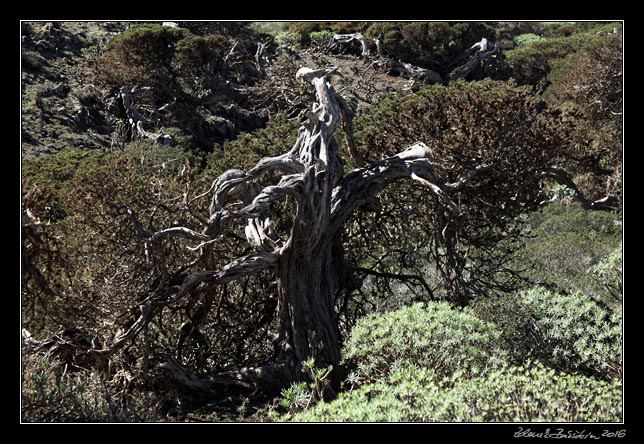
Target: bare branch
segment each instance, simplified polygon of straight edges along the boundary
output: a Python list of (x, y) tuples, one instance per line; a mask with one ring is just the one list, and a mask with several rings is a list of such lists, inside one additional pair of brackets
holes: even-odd
[(449, 80), (452, 81), (465, 77), (477, 67), (481, 61), (495, 54), (500, 51), (500, 45), (497, 43), (490, 43), (484, 37), (482, 40), (471, 47), (470, 51), (476, 48), (480, 48), (467, 62), (453, 70), (448, 76)]
[(352, 34), (334, 34), (333, 38), (334, 42), (341, 43), (349, 43), (353, 41), (358, 41), (361, 46), (361, 55), (366, 57), (369, 53), (368, 45), (364, 36), (360, 33), (354, 33)]
[(378, 277), (388, 278), (395, 279), (403, 281), (408, 281), (413, 280), (418, 282), (425, 290), (432, 300), (436, 300), (436, 298), (433, 291), (429, 285), (422, 276), (413, 274), (403, 274), (384, 272), (380, 272), (372, 269), (357, 267), (354, 271), (371, 275)]
[(452, 183), (448, 183), (444, 185), (444, 189), (449, 192), (457, 191), (461, 189), (475, 178), (480, 174), (487, 171), (491, 169), (491, 165), (481, 165), (472, 170), (467, 170), (457, 181)]
[(583, 209), (590, 210), (617, 211), (618, 207), (618, 199), (613, 196), (607, 196), (594, 202), (585, 197), (576, 185), (569, 173), (561, 168), (551, 167), (543, 171), (543, 175), (546, 177), (551, 178), (561, 185), (564, 185), (573, 191), (575, 195), (573, 200), (578, 202), (582, 207)]
[(357, 167), (361, 167), (365, 166), (365, 162), (358, 150), (354, 139), (351, 115), (348, 105), (342, 96), (336, 93), (334, 96), (338, 103), (342, 118), (343, 128), (347, 145), (348, 151), (350, 155)]
[(277, 265), (278, 253), (258, 253), (237, 259), (227, 265), (218, 272), (211, 271), (195, 273), (186, 277), (177, 291), (171, 298), (162, 294), (140, 305), (140, 316), (126, 331), (119, 334), (108, 348), (90, 350), (90, 353), (105, 356), (110, 356), (120, 348), (129, 340), (138, 334), (147, 324), (155, 313), (161, 308), (177, 302), (197, 287), (203, 283), (218, 284), (223, 284)]
[(376, 195), (392, 182), (405, 177), (409, 177), (413, 174), (432, 183), (442, 183), (441, 175), (443, 168), (429, 159), (432, 155), (431, 151), (424, 143), (417, 143), (406, 150), (394, 156), (374, 162), (366, 167), (353, 171), (343, 178), (333, 191), (331, 216), (332, 221), (330, 226), (333, 234), (342, 225), (354, 210), (364, 204), (371, 198)]

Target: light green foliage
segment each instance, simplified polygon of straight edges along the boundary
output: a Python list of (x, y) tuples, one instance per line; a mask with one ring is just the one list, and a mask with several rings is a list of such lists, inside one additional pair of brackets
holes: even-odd
[(590, 275), (593, 286), (594, 285), (596, 293), (606, 292), (614, 299), (610, 302), (621, 302), (622, 298), (622, 284), (623, 280), (622, 275), (622, 243), (618, 247), (605, 257), (598, 263), (590, 268), (587, 273)]
[(311, 421), (354, 422), (403, 422), (528, 422), (532, 421), (551, 422), (604, 422), (621, 420), (621, 385), (617, 382), (610, 383), (578, 375), (565, 375), (537, 364), (526, 367), (513, 367), (501, 369), (479, 377), (458, 381), (454, 384), (438, 381), (435, 374), (429, 370), (410, 367), (398, 370), (378, 382), (365, 385), (354, 391), (343, 393), (332, 403), (320, 403), (302, 413), (285, 415), (279, 420), (301, 422)]
[(577, 370), (591, 372), (606, 377), (621, 377), (622, 318), (620, 313), (603, 307), (593, 300), (579, 293), (569, 295), (555, 294), (543, 288), (533, 288), (518, 295), (522, 303), (530, 309), (533, 314), (538, 333), (542, 339), (542, 348), (540, 352), (545, 363), (562, 370), (573, 371)]
[(495, 344), (501, 333), (491, 325), (478, 319), (468, 311), (455, 309), (445, 302), (438, 303), (418, 304), (385, 314), (372, 314), (357, 322), (345, 344), (343, 351), (344, 359), (351, 362), (357, 369), (352, 377), (355, 382), (370, 381), (381, 378), (391, 371), (392, 366), (407, 366), (412, 364), (431, 369), (439, 375), (444, 376), (458, 373), (464, 376), (476, 375), (496, 366), (504, 356)]
[(287, 24), (287, 22), (273, 22), (267, 21), (269, 22), (252, 22), (250, 26), (252, 29), (259, 33), (263, 33), (268, 34), (275, 36), (279, 35)]
[(282, 398), (279, 402), (279, 405), (284, 408), (289, 412), (296, 412), (304, 409), (310, 404), (312, 397), (311, 392), (307, 386), (307, 384), (303, 382), (293, 383), (287, 388), (282, 390), (281, 393)]
[(279, 46), (290, 48), (296, 48), (299, 46), (299, 42), (297, 34), (290, 32), (282, 32), (276, 36), (276, 40)]
[(535, 41), (541, 40), (543, 37), (540, 36), (532, 33), (526, 33), (528, 34), (523, 34), (519, 35), (514, 38), (515, 43), (519, 46), (529, 44)]
[(621, 227), (618, 215), (600, 211), (587, 211), (558, 201), (545, 206), (541, 211), (530, 214), (527, 221), (529, 225), (525, 246), (516, 252), (515, 259), (516, 269), (523, 270), (524, 276), (533, 282), (554, 286), (562, 291), (580, 291), (595, 299), (603, 299), (602, 294), (594, 291), (588, 285), (589, 277), (586, 270), (598, 262), (617, 247), (621, 238)]
[(316, 31), (310, 33), (309, 37), (312, 46), (316, 48), (323, 49), (327, 47), (328, 45), (332, 43), (333, 39), (333, 32), (326, 30)]
[(387, 421), (421, 421), (426, 420), (422, 409), (425, 404), (440, 396), (440, 389), (436, 382), (436, 374), (429, 369), (414, 367), (404, 367), (396, 370), (384, 378), (374, 383), (364, 385), (353, 391), (341, 393), (337, 399), (329, 403), (319, 403), (309, 409), (297, 414), (287, 414), (277, 419), (283, 421), (306, 422), (313, 421), (364, 422)]

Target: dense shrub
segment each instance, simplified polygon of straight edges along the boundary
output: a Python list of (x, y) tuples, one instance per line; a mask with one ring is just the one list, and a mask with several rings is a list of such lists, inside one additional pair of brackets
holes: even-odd
[(498, 346), (507, 353), (507, 362), (511, 365), (522, 365), (528, 360), (538, 358), (539, 352), (543, 350), (543, 338), (536, 328), (533, 312), (527, 304), (523, 304), (517, 294), (512, 293), (483, 298), (476, 298), (469, 307), (476, 317), (492, 325), (501, 332), (498, 341)]
[[(479, 22), (377, 22), (371, 24), (365, 32), (365, 36), (369, 42), (380, 32), (383, 36), (383, 50), (386, 55), (419, 66), (443, 73), (447, 73), (464, 61), (465, 50), (485, 36), (489, 41), (495, 41), (496, 30), (491, 24)], [(506, 78), (502, 76), (494, 78)]]
[(516, 268), (524, 270), (524, 275), (531, 281), (555, 287), (565, 292), (577, 290), (586, 293), (591, 297), (602, 298), (601, 293), (593, 293), (592, 288), (588, 286), (588, 275), (585, 270), (597, 263), (606, 255), (619, 245), (621, 238), (621, 227), (619, 215), (596, 211), (588, 211), (559, 202), (555, 202), (545, 206), (542, 210), (530, 214), (528, 218), (529, 230), (525, 246), (517, 251), (515, 256)]
[(409, 367), (398, 370), (378, 382), (365, 385), (354, 391), (342, 393), (337, 399), (329, 403), (319, 403), (309, 409), (297, 414), (285, 414), (280, 420), (300, 422), (413, 422), (417, 421), (432, 422), (601, 422), (622, 421), (622, 391), (620, 383), (600, 381), (584, 376), (561, 374), (537, 364), (529, 367), (511, 367), (498, 370), (484, 376), (464, 380), (451, 384), (436, 380), (436, 375), (429, 370)]
[(358, 320), (344, 346), (343, 355), (356, 369), (354, 377), (356, 381), (372, 381), (384, 377), (394, 366), (404, 366), (415, 365), (430, 369), (440, 376), (450, 375), (457, 373), (466, 376), (480, 374), (499, 364), (504, 357), (496, 343), (501, 333), (494, 327), (478, 319), (468, 312), (452, 308), (447, 302), (418, 304), (385, 314), (373, 314)]
[(505, 53), (512, 68), (512, 77), (521, 85), (529, 84), (535, 86), (539, 85), (541, 92), (545, 87), (545, 80), (552, 67), (553, 63), (569, 54), (589, 48), (596, 47), (603, 44), (609, 39), (614, 27), (619, 25), (615, 23), (604, 24), (590, 23), (590, 29), (586, 29), (576, 26), (574, 34), (534, 40)]
[(535, 288), (519, 294), (520, 301), (533, 313), (536, 329), (542, 340), (541, 348), (538, 352), (540, 358), (550, 366), (566, 371), (581, 371), (610, 378), (621, 376), (622, 356), (622, 313), (607, 309), (584, 295), (577, 293), (569, 295), (556, 294), (542, 288)]
[(22, 383), (21, 392), (22, 414), (21, 419), (25, 422), (117, 422), (126, 421), (135, 422), (156, 421), (160, 419), (159, 410), (161, 398), (150, 392), (124, 390), (122, 383), (125, 378), (124, 374), (115, 375), (112, 380), (108, 380), (97, 372), (93, 372), (86, 369), (73, 368), (49, 357), (45, 354), (32, 352), (23, 353), (22, 366)]
[[(392, 155), (421, 140), (431, 148), (438, 163), (446, 168), (444, 174), (454, 182), (467, 170), (486, 164), (492, 167), (459, 194), (460, 215), (452, 227), (459, 230), (460, 252), (469, 251), (469, 260), (463, 261), (463, 267), (468, 269), (467, 297), (476, 297), (492, 292), (512, 290), (517, 285), (500, 252), (513, 246), (499, 244), (501, 239), (512, 238), (519, 229), (515, 217), (536, 208), (545, 197), (541, 192), (542, 168), (552, 164), (566, 144), (568, 124), (554, 111), (544, 110), (539, 114), (539, 100), (526, 88), (518, 88), (506, 83), (487, 80), (480, 82), (456, 82), (446, 86), (435, 85), (422, 88), (413, 95), (397, 94), (388, 96), (365, 110), (354, 122), (356, 144), (368, 162)], [(378, 271), (424, 275), (443, 259), (440, 253), (433, 254), (434, 264), (428, 263), (437, 233), (432, 227), (442, 216), (435, 211), (435, 201), (430, 194), (406, 181), (402, 181), (394, 187), (379, 194), (384, 210), (376, 217), (357, 212), (347, 226), (348, 233), (358, 232), (362, 235), (350, 237), (347, 253), (358, 267), (371, 268), (374, 261), (366, 252), (383, 250), (392, 253), (378, 260)], [(462, 294), (461, 290), (455, 291), (447, 273), (432, 269), (429, 283), (436, 298), (454, 298)], [(377, 292), (382, 296), (395, 294), (391, 289), (376, 282)]]
[[(131, 313), (136, 313), (140, 298), (163, 279), (183, 279), (173, 273), (187, 263), (190, 252), (174, 241), (152, 246), (162, 250), (163, 261), (155, 262), (146, 259), (145, 237), (138, 233), (128, 211), (138, 215), (144, 229), (153, 232), (156, 226), (189, 225), (195, 213), (206, 214), (205, 203), (192, 206), (192, 214), (177, 204), (176, 196), (181, 196), (194, 177), (194, 166), (185, 158), (160, 159), (142, 143), (138, 153), (118, 153), (103, 155), (92, 161), (65, 153), (71, 160), (65, 163), (55, 155), (33, 162), (34, 180), (24, 183), (25, 193), (58, 171), (69, 180), (60, 191), (53, 189), (54, 197), (35, 198), (24, 203), (23, 210), (42, 216), (49, 200), (57, 202), (62, 216), (42, 228), (42, 239), (60, 239), (55, 246), (56, 257), (52, 258), (48, 249), (26, 246), (30, 263), (42, 271), (49, 262), (46, 285), (39, 285), (37, 273), (23, 275), (23, 324), (38, 338), (60, 326), (84, 329), (97, 335), (104, 344), (112, 340), (115, 326), (127, 321)], [(185, 365), (217, 370), (263, 362), (272, 354), (270, 325), (275, 311), (275, 286), (266, 281), (265, 274), (228, 284), (223, 292), (199, 293), (193, 303), (164, 315), (163, 325), (150, 328), (147, 344), (159, 352), (180, 357)], [(242, 239), (236, 244), (213, 249), (213, 257), (224, 263), (243, 254), (244, 243)], [(186, 332), (181, 326), (202, 311), (204, 316), (200, 330)], [(218, 310), (203, 311), (216, 303)], [(131, 349), (134, 356), (144, 351)], [(190, 197), (203, 190), (191, 192)]]
[(514, 40), (518, 46), (522, 46), (542, 39), (542, 37), (538, 35), (532, 33), (528, 33), (526, 34), (522, 34), (515, 37)]
[(296, 36), (299, 46), (307, 47), (313, 43), (312, 37), (316, 37), (320, 32), (335, 33), (346, 33), (363, 32), (369, 26), (369, 22), (289, 22), (283, 30)]
[[(111, 40), (96, 63), (95, 74), (98, 84), (108, 90), (109, 95), (118, 96), (119, 88), (151, 87), (150, 94), (137, 97), (135, 105), (153, 124), (178, 127), (191, 137), (191, 145), (199, 147), (202, 151), (210, 151), (215, 143), (232, 138), (240, 131), (250, 131), (262, 126), (266, 122), (248, 109), (248, 98), (240, 94), (236, 88), (240, 85), (250, 85), (262, 76), (255, 63), (256, 39), (249, 36), (250, 28), (234, 38), (224, 34), (193, 35), (188, 29), (167, 27), (156, 24), (135, 25)], [(157, 110), (169, 102), (174, 102), (173, 107), (161, 113)], [(148, 132), (156, 129), (147, 127)]]
[(604, 36), (602, 43), (572, 54), (553, 63), (548, 79), (551, 85), (544, 94), (547, 101), (558, 104), (563, 110), (568, 110), (574, 115), (577, 122), (576, 129), (572, 136), (573, 142), (569, 148), (568, 161), (564, 164), (568, 170), (578, 176), (577, 185), (593, 200), (600, 199), (608, 195), (621, 197), (622, 189), (621, 171), (622, 167), (623, 146), (622, 142), (623, 106), (622, 42), (621, 35), (612, 33)]
[(252, 168), (262, 157), (277, 156), (289, 150), (295, 142), (299, 123), (295, 120), (289, 120), (281, 113), (269, 120), (266, 127), (251, 133), (243, 133), (231, 141), (227, 141), (221, 145), (216, 145), (213, 152), (208, 158), (206, 167), (200, 176), (210, 181), (214, 180), (218, 175), (231, 168), (246, 170)]
[(164, 27), (158, 24), (147, 24), (134, 26), (113, 38), (107, 46), (98, 66), (98, 72), (99, 80), (115, 90), (123, 86), (132, 88), (136, 85), (155, 88), (157, 94), (163, 95), (159, 100), (171, 100), (175, 89), (172, 80), (172, 69), (171, 62), (178, 42), (189, 35), (189, 31), (180, 28)]
[(620, 304), (622, 300), (623, 274), (622, 257), (623, 259), (622, 243), (618, 247), (587, 271), (590, 276), (590, 284), (592, 293), (600, 295), (600, 300), (604, 300), (611, 305), (615, 305)]

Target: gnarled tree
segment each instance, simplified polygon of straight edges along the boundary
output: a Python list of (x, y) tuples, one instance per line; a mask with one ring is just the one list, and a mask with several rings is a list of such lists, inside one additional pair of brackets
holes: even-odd
[[(490, 275), (481, 265), (480, 253), (484, 248), (497, 255), (496, 245), (517, 214), (528, 209), (523, 202), (538, 202), (540, 171), (554, 155), (547, 148), (561, 143), (551, 136), (546, 147), (538, 117), (517, 93), (509, 103), (524, 110), (510, 121), (496, 111), (501, 100), (494, 91), (486, 92), (490, 114), (471, 116), (472, 124), (459, 126), (461, 110), (440, 95), (432, 96), (446, 120), (435, 120), (435, 131), (420, 131), (414, 140), (405, 131), (401, 139), (393, 126), (387, 130), (387, 140), (361, 138), (363, 146), (384, 145), (361, 153), (352, 144), (352, 131), (346, 102), (330, 85), (326, 78), (336, 69), (299, 69), (297, 78), (315, 87), (316, 100), (301, 126), (292, 149), (281, 155), (264, 158), (248, 170), (228, 170), (215, 179), (208, 190), (194, 197), (187, 193), (159, 230), (153, 211), (144, 225), (140, 205), (125, 205), (122, 211), (145, 242), (138, 257), (149, 262), (144, 266), (158, 276), (147, 288), (139, 286), (136, 295), (128, 295), (129, 310), (116, 319), (117, 333), (87, 350), (100, 363), (127, 355), (133, 343), (143, 356), (134, 363), (144, 378), (162, 374), (187, 393), (212, 394), (231, 387), (261, 385), (281, 386), (302, 377), (301, 361), (313, 356), (316, 366), (340, 366), (340, 333), (337, 310), (339, 290), (361, 286), (359, 282), (351, 282), (351, 274), (411, 281), (421, 286), (431, 298), (434, 289), (417, 274), (393, 272), (378, 265), (398, 256), (385, 257), (388, 247), (404, 241), (405, 230), (423, 231), (419, 241), (431, 240), (421, 252), (434, 259), (452, 298), (464, 304), (479, 288), (473, 283)], [(275, 304), (265, 306), (275, 318), (274, 358), (269, 365), (233, 371), (213, 377), (194, 374), (186, 365), (204, 372), (204, 359), (186, 360), (187, 341), (204, 344), (201, 332), (209, 311), (218, 311), (233, 281), (242, 283), (257, 275), (254, 285), (275, 289), (260, 294), (276, 293)], [(354, 238), (366, 219), (395, 221), (399, 211), (386, 208), (395, 201), (377, 198), (391, 191), (397, 182), (398, 201), (406, 201), (413, 184), (420, 210), (415, 213), (420, 222), (380, 234), (388, 241), (373, 247), (371, 263), (352, 263), (347, 239)], [(167, 339), (167, 318), (185, 311), (185, 320), (168, 345), (154, 338), (161, 330)], [(348, 156), (343, 156), (333, 133), (342, 121), (347, 139)], [(222, 254), (223, 245), (233, 245), (240, 255)], [(330, 385), (321, 392), (324, 397), (333, 396)], [(414, 113), (417, 107), (411, 102), (403, 111)], [(344, 171), (349, 156), (355, 170)], [(471, 97), (465, 92), (458, 92), (458, 97)], [(407, 223), (407, 218), (398, 220), (400, 226)], [(458, 91), (465, 83), (451, 87)], [(432, 87), (441, 93), (446, 87)]]
[[(342, 97), (331, 87), (325, 78), (336, 69), (298, 70), (297, 77), (314, 85), (317, 101), (300, 128), (298, 138), (291, 150), (280, 156), (263, 159), (248, 171), (230, 170), (218, 177), (207, 192), (185, 203), (189, 206), (195, 199), (211, 198), (210, 215), (195, 215), (203, 224), (200, 232), (180, 225), (148, 233), (143, 227), (134, 212), (129, 213), (140, 234), (146, 238), (147, 254), (151, 261), (155, 261), (155, 246), (165, 238), (178, 237), (198, 243), (192, 249), (204, 257), (212, 254), (212, 246), (234, 235), (232, 231), (237, 219), (246, 220), (245, 235), (252, 251), (219, 269), (190, 272), (179, 282), (168, 282), (163, 291), (157, 290), (142, 301), (139, 312), (117, 335), (113, 343), (92, 353), (108, 357), (145, 330), (152, 319), (168, 306), (177, 304), (192, 293), (264, 270), (273, 271), (277, 279), (279, 328), (275, 344), (278, 350), (279, 366), (286, 380), (299, 379), (301, 361), (313, 356), (317, 366), (338, 366), (340, 359), (340, 340), (334, 307), (335, 267), (342, 258), (338, 256), (337, 237), (344, 224), (356, 209), (369, 206), (380, 191), (397, 180), (409, 178), (433, 195), (443, 223), (441, 238), (447, 244), (454, 242), (455, 230), (449, 228), (450, 221), (458, 216), (458, 207), (453, 198), (469, 183), (490, 167), (482, 163), (450, 183), (444, 167), (433, 158), (432, 152), (424, 143), (419, 142), (395, 155), (363, 166), (344, 175), (342, 158), (333, 134), (342, 117), (348, 114)], [(273, 223), (272, 208), (281, 199), (292, 203), (292, 222), (288, 233), (279, 233)], [(350, 153), (357, 165), (363, 164), (353, 146)], [(279, 179), (276, 184), (262, 185), (270, 177)], [(267, 374), (265, 370), (253, 373), (255, 380)], [(458, 254), (456, 250), (446, 248), (447, 254)], [(247, 372), (235, 375), (242, 379), (251, 373)]]

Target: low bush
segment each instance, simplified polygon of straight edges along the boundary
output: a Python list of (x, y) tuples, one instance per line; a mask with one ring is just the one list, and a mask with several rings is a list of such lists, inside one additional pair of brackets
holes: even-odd
[(615, 249), (619, 244), (622, 232), (619, 215), (600, 211), (588, 211), (560, 202), (554, 202), (531, 214), (526, 218), (529, 226), (525, 245), (515, 253), (516, 270), (523, 270), (523, 274), (529, 281), (551, 287), (563, 292), (580, 291), (595, 299), (602, 299), (602, 293), (596, 292), (588, 285), (589, 277), (586, 271)]
[(343, 352), (344, 358), (356, 369), (353, 378), (353, 382), (375, 381), (388, 374), (393, 366), (405, 366), (414, 365), (433, 370), (438, 376), (448, 376), (457, 373), (464, 376), (477, 375), (497, 366), (503, 359), (503, 354), (496, 345), (501, 333), (491, 325), (478, 319), (469, 312), (453, 308), (447, 302), (418, 304), (385, 314), (373, 314), (358, 320), (344, 346)]
[(499, 344), (508, 354), (508, 360), (511, 364), (519, 365), (529, 361), (539, 361), (559, 371), (582, 373), (605, 379), (619, 379), (621, 375), (622, 320), (620, 311), (615, 311), (601, 304), (580, 293), (558, 294), (538, 287), (529, 290), (501, 297), (474, 301), (471, 307), (476, 316), (492, 324), (501, 331)]
[(50, 359), (45, 353), (23, 353), (22, 366), (22, 389), (21, 394), (22, 422), (136, 422), (157, 421), (161, 419), (160, 413), (161, 399), (150, 392), (126, 390), (122, 387), (123, 375), (116, 375), (109, 380), (98, 373), (65, 365), (54, 359)]
[[(617, 23), (590, 23), (590, 28), (585, 28), (576, 25), (567, 32), (555, 33), (553, 37), (540, 39), (529, 39), (514, 49), (506, 52), (507, 59), (513, 69), (512, 76), (520, 85), (530, 84), (534, 86), (544, 81), (556, 61), (565, 57), (569, 54), (604, 44)], [(544, 84), (539, 87), (544, 89)]]
[(342, 393), (337, 399), (329, 403), (319, 403), (307, 410), (296, 414), (286, 414), (278, 420), (300, 422), (518, 422), (601, 422), (622, 421), (622, 389), (618, 382), (599, 381), (586, 376), (561, 374), (537, 364), (529, 366), (503, 368), (483, 376), (457, 381), (453, 385), (436, 379), (436, 374), (428, 370), (410, 367), (402, 369), (375, 383), (365, 385), (354, 391)]
[(623, 280), (623, 271), (622, 260), (623, 252), (621, 242), (618, 247), (605, 257), (598, 263), (590, 268), (587, 272), (590, 276), (590, 284), (593, 289), (593, 293), (600, 295), (600, 300), (606, 300), (609, 305), (613, 306), (617, 305), (617, 308), (621, 308)]
[(542, 288), (536, 288), (520, 293), (519, 299), (532, 311), (537, 330), (542, 339), (542, 348), (538, 352), (539, 358), (552, 367), (566, 371), (580, 371), (607, 378), (621, 377), (622, 354), (622, 319), (621, 312), (615, 312), (600, 305), (583, 294), (575, 293), (570, 295), (556, 294)]

